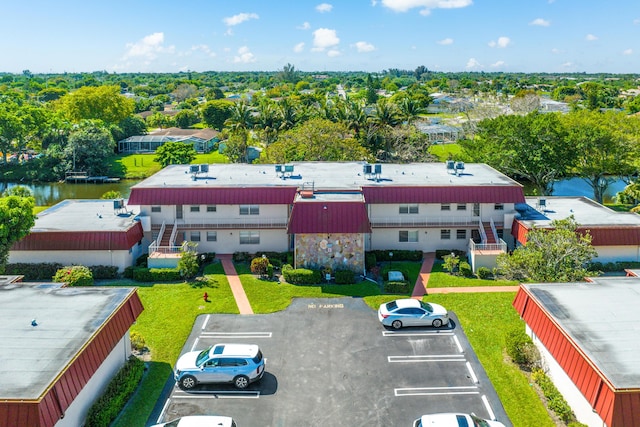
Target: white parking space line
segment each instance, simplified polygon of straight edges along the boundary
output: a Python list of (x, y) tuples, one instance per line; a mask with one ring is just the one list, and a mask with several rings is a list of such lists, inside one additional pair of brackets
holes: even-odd
[(493, 412), (488, 400), (486, 396), (482, 394), (481, 398), (489, 414), (489, 419), (492, 420), (496, 420), (495, 413)]
[(458, 348), (460, 353), (463, 353), (463, 350), (459, 340), (457, 336), (454, 335), (454, 339), (453, 337), (455, 343)]
[(244, 339), (267, 338), (272, 338), (272, 332), (221, 332), (216, 331), (212, 332), (202, 332), (199, 337), (206, 338), (225, 338)]
[(455, 334), (452, 332), (434, 332), (424, 331), (420, 332), (398, 331), (382, 331), (382, 335), (385, 337), (396, 337), (419, 336), (451, 336)]
[(479, 381), (470, 363), (468, 362), (467, 361), (466, 365), (472, 379), (475, 384), (479, 383)]
[(425, 396), (448, 395), (460, 395), (479, 394), (479, 392), (475, 386), (461, 386), (459, 387), (429, 387), (407, 388), (395, 388), (394, 393), (396, 397), (417, 396)]
[(199, 337), (196, 337), (196, 338), (192, 346), (190, 351), (194, 351), (197, 346), (199, 341)]
[(171, 400), (170, 398), (168, 399), (167, 399), (157, 420), (156, 423), (161, 423), (161, 421), (163, 418), (167, 408)]
[(201, 329), (204, 330), (206, 327), (210, 318), (210, 315), (208, 315), (205, 317), (205, 321), (204, 321)]
[(405, 363), (428, 362), (465, 362), (464, 356), (456, 354), (448, 355), (442, 354), (444, 355), (421, 355), (399, 356), (388, 356), (388, 363)]
[(209, 399), (213, 398), (220, 399), (258, 399), (260, 396), (260, 391), (217, 391), (213, 390), (205, 391), (195, 391), (185, 392), (181, 390), (176, 390), (173, 395), (173, 399)]

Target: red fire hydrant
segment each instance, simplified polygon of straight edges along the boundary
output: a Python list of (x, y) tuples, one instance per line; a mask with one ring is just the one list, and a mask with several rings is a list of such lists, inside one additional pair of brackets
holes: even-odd
[(208, 302), (209, 301), (209, 297), (207, 292), (206, 291), (203, 295), (203, 298), (205, 302)]

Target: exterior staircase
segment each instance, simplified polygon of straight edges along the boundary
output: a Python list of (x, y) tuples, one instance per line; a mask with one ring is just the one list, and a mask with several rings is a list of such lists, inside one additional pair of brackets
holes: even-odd
[(162, 236), (159, 246), (164, 247), (173, 246), (173, 242), (169, 241), (172, 234), (173, 228), (173, 224), (168, 224), (170, 225), (167, 225)]
[(492, 244), (497, 243), (497, 239), (492, 229), (490, 224), (484, 223), (483, 222), (484, 233), (486, 236), (486, 241), (482, 243)]

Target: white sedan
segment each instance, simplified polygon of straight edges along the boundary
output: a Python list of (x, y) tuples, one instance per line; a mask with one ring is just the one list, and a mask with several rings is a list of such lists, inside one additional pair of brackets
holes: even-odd
[(448, 413), (440, 413), (438, 414), (434, 414), (424, 415), (420, 418), (414, 421), (413, 427), (505, 427), (504, 424), (497, 421), (491, 421), (482, 419), (472, 414)]
[(236, 427), (236, 424), (231, 417), (220, 416), (194, 415), (192, 416), (185, 416), (166, 423), (156, 425), (151, 427)]
[(408, 326), (431, 326), (438, 328), (449, 323), (448, 311), (443, 306), (432, 303), (426, 303), (418, 299), (409, 298), (396, 300), (380, 305), (378, 312), (378, 317), (382, 325), (396, 329)]

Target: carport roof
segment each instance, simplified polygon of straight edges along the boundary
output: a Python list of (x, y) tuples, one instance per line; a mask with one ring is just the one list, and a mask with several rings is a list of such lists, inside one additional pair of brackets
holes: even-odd
[(592, 279), (593, 283), (522, 284), (528, 294), (532, 296), (581, 350), (616, 389), (640, 389), (640, 341), (637, 337), (640, 330), (640, 315), (638, 311), (640, 304), (640, 279), (631, 277), (601, 277)]

